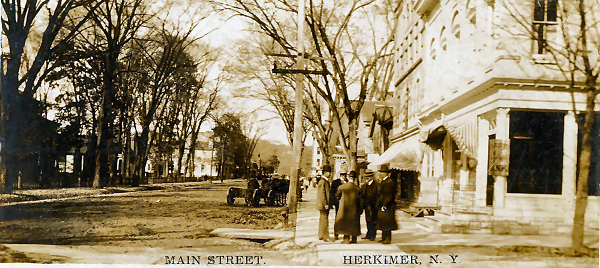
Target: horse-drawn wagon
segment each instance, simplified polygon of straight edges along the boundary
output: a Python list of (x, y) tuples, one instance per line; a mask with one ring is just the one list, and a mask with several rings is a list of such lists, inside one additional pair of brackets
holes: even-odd
[(248, 183), (248, 188), (246, 189), (235, 187), (230, 187), (227, 196), (227, 204), (231, 206), (235, 203), (235, 198), (244, 198), (246, 204), (256, 207), (260, 204), (261, 198), (265, 205), (272, 206), (282, 206), (286, 204), (286, 196), (289, 189), (289, 181), (277, 178), (269, 179), (260, 186), (255, 178), (252, 178)]

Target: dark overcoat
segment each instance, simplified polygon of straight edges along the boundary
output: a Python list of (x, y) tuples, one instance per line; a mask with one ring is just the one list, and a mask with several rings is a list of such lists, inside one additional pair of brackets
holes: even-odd
[(361, 232), (360, 227), (360, 216), (361, 212), (360, 208), (359, 197), (360, 188), (353, 182), (346, 182), (338, 188), (338, 193), (341, 193), (340, 206), (335, 221), (334, 229), (337, 234), (356, 236), (359, 236)]
[[(398, 226), (395, 215), (395, 198), (397, 190), (397, 183), (392, 179), (388, 176), (380, 183), (378, 193), (379, 193), (377, 201), (377, 218), (376, 229), (379, 230), (386, 231), (397, 230)], [(385, 211), (381, 208), (386, 207)]]
[(361, 200), (361, 207), (364, 209), (368, 207), (376, 208), (377, 202), (378, 192), (378, 188), (379, 184), (377, 181), (373, 180), (371, 184), (365, 183), (361, 185), (361, 190), (360, 194)]
[(331, 191), (330, 200), (329, 202), (331, 206), (339, 207), (339, 200), (338, 189), (342, 184), (342, 180), (338, 178), (336, 179), (334, 179), (331, 184)]
[(324, 207), (329, 206), (330, 194), (330, 186), (329, 181), (325, 178), (321, 178), (318, 183), (317, 188), (317, 202), (316, 204), (317, 210), (329, 210)]

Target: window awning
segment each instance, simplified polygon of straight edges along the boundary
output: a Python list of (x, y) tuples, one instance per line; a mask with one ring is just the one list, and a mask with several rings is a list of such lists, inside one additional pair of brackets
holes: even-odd
[(422, 130), (419, 139), (425, 143), (429, 143), (435, 137), (439, 136), (443, 133), (449, 134), (451, 138), (455, 141), (461, 152), (465, 153), (469, 158), (477, 159), (477, 146), (478, 136), (477, 119), (476, 119), (460, 124), (451, 124), (446, 122), (440, 123), (435, 123), (430, 127)]
[(455, 141), (461, 152), (465, 153), (468, 157), (473, 159), (477, 159), (477, 130), (477, 119), (472, 121), (468, 122), (457, 126), (448, 124), (445, 126), (448, 132), (453, 139)]
[(394, 144), (380, 156), (374, 161), (369, 166), (378, 166), (386, 164), (389, 164), (390, 168), (408, 171), (420, 171), (421, 153), (421, 144), (416, 136), (414, 136), (402, 141)]

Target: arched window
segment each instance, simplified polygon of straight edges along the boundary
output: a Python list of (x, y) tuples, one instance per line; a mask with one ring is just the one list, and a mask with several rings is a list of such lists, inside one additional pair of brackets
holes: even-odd
[(475, 25), (476, 23), (476, 10), (473, 6), (473, 8), (468, 9), (466, 17), (470, 24)]
[(435, 60), (436, 58), (436, 51), (435, 47), (436, 45), (435, 38), (432, 38), (432, 39), (430, 43), (430, 56), (432, 60)]
[(442, 29), (440, 33), (440, 46), (443, 52), (447, 50), (447, 40), (445, 36), (445, 27), (442, 27)]
[(458, 21), (458, 17), (459, 13), (460, 12), (456, 11), (453, 16), (452, 23), (452, 27), (451, 31), (455, 38), (459, 40), (460, 38), (460, 24)]

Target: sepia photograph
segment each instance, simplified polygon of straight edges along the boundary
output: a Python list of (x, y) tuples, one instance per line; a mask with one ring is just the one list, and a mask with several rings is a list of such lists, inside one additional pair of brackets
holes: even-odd
[(278, 267), (570, 267), (599, 267), (600, 183), (600, 0), (0, 0), (1, 25), (0, 48), (0, 268), (41, 267), (269, 266)]

